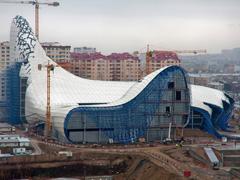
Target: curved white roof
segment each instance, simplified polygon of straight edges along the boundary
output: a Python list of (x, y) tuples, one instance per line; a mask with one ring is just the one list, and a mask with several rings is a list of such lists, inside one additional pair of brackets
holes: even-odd
[[(147, 76), (140, 82), (126, 82), (106, 81), (90, 80), (78, 77), (68, 72), (60, 67), (56, 67), (55, 70), (51, 74), (51, 105), (53, 109), (56, 108), (74, 106), (79, 106), (79, 104), (98, 103), (105, 103), (104, 106), (106, 106), (106, 103), (110, 103), (109, 105), (117, 105), (127, 102), (133, 98), (144, 89), (151, 80), (165, 68), (158, 70)], [(57, 64), (47, 57), (45, 53), (39, 43), (37, 42), (34, 50), (34, 54), (29, 59), (29, 65), (23, 66), (21, 71), (21, 75), (30, 77), (28, 80), (27, 96), (31, 97), (32, 101), (35, 101), (36, 106), (40, 107), (45, 108), (46, 104), (46, 81), (46, 68), (42, 68), (42, 71), (38, 70), (38, 64), (43, 64), (41, 65), (46, 66), (48, 62), (55, 65)], [(24, 67), (29, 67), (30, 64), (31, 69), (28, 74), (26, 74), (27, 68), (24, 71)], [(111, 103), (116, 102), (118, 103)]]
[(191, 91), (192, 95), (191, 106), (206, 110), (211, 116), (212, 112), (212, 109), (206, 104), (211, 104), (216, 106), (220, 108), (223, 108), (223, 101), (229, 103), (229, 100), (222, 91), (215, 89), (207, 87), (196, 85), (191, 85)]
[[(94, 107), (109, 106), (114, 106), (121, 105), (131, 100), (139, 94), (159, 73), (169, 67), (165, 67), (154, 72), (145, 77), (141, 82), (126, 82), (106, 81), (90, 80), (78, 77), (68, 72), (60, 67), (56, 67), (53, 73), (51, 71), (51, 104), (52, 120), (53, 126), (57, 128), (63, 135), (64, 125), (64, 120), (69, 111), (80, 106), (92, 106), (87, 104), (95, 103)], [(16, 52), (11, 53), (17, 60), (24, 59), (28, 62), (22, 64), (20, 76), (28, 78), (27, 83), (28, 84), (25, 99), (25, 115), (27, 116), (32, 114), (36, 114), (44, 119), (46, 110), (47, 98), (47, 70), (45, 66), (49, 63), (57, 66), (57, 64), (47, 57), (45, 52), (31, 30), (26, 20), (18, 16), (13, 21), (11, 33), (11, 47), (17, 46)], [(206, 103), (215, 105), (223, 109), (223, 105), (222, 101), (230, 102), (223, 92), (210, 88), (195, 85), (191, 85), (191, 89), (192, 93), (191, 98), (191, 106), (206, 110), (211, 117), (212, 112), (211, 108)], [(39, 64), (41, 64), (43, 68), (39, 70)], [(28, 121), (32, 119), (27, 117)], [(14, 40), (15, 37), (18, 40)]]
[[(167, 67), (162, 68), (152, 73), (145, 77), (139, 82), (125, 82), (107, 81), (91, 80), (82, 78), (74, 75), (68, 72), (60, 67), (56, 67), (53, 73), (51, 73), (51, 105), (53, 110), (67, 107), (67, 109), (77, 107), (81, 104), (81, 106), (92, 106), (96, 107), (107, 106), (112, 106), (121, 105), (129, 101), (138, 95), (157, 75)], [(27, 90), (27, 93), (31, 98), (36, 97), (34, 104), (37, 104), (38, 108), (45, 108), (46, 104), (46, 68), (43, 68), (40, 72), (38, 69), (38, 64), (48, 65), (46, 64), (48, 63), (56, 65), (56, 63), (46, 56), (45, 52), (37, 41), (34, 51), (34, 55), (29, 58), (29, 62), (31, 69), (30, 73), (31, 73), (29, 80), (29, 86)], [(105, 104), (93, 105), (88, 105), (91, 103), (103, 103)], [(28, 67), (29, 65), (25, 65)], [(24, 70), (20, 71), (23, 72)]]
[[(78, 77), (68, 72), (60, 67), (56, 67), (54, 71), (51, 74), (51, 103), (52, 111), (59, 109), (64, 109), (67, 111), (75, 107), (79, 107), (79, 103), (81, 105), (95, 103), (100, 105), (97, 106), (111, 106), (124, 104), (138, 95), (151, 81), (155, 77), (163, 70), (167, 67), (158, 70), (145, 77), (141, 82), (124, 82), (106, 81), (90, 80)], [(29, 55), (27, 64), (22, 66), (20, 76), (28, 76), (28, 86), (26, 94), (26, 109), (36, 109), (45, 111), (46, 101), (46, 84), (47, 80), (45, 67), (48, 63), (58, 65), (47, 57), (45, 52), (38, 41), (36, 41), (33, 46), (32, 53)], [(191, 85), (192, 95), (192, 106), (204, 109), (211, 114), (211, 108), (207, 105), (205, 103), (213, 104), (221, 108), (223, 107), (222, 100), (229, 102), (223, 92), (210, 88), (195, 85)], [(42, 70), (38, 70), (39, 63), (43, 66)], [(19, 26), (15, 29), (20, 29), (24, 27)], [(21, 30), (14, 30), (13, 34), (17, 32)], [(21, 55), (22, 48), (20, 48), (19, 50)], [(13, 26), (18, 22), (14, 21)], [(28, 39), (24, 41), (30, 42)], [(36, 37), (32, 34), (33, 38)], [(102, 102), (105, 105), (101, 105)]]
[[(51, 74), (51, 97), (52, 107), (57, 106), (75, 106), (81, 103), (108, 103), (116, 100), (121, 98), (128, 90), (132, 86), (137, 82), (124, 82), (106, 81), (90, 80), (78, 77), (68, 72), (60, 67), (56, 67), (54, 71)], [(29, 85), (27, 90), (27, 94), (31, 94), (30, 97), (37, 97), (36, 102), (39, 107), (45, 107), (46, 103), (46, 68), (43, 67), (41, 71), (38, 70), (38, 64), (42, 64), (45, 67), (48, 63), (56, 65), (57, 64), (47, 57), (45, 53), (39, 43), (37, 42), (34, 50), (34, 54), (28, 60), (31, 68), (30, 75), (24, 75), (30, 77), (28, 83)], [(24, 74), (22, 69), (22, 75)]]
[[(141, 81), (142, 82), (135, 82), (126, 92), (122, 97), (116, 100), (105, 105), (97, 105), (98, 107), (105, 106), (103, 107), (110, 106), (114, 106), (121, 105), (127, 102), (128, 102), (137, 96), (152, 80), (162, 71), (168, 68), (168, 66), (162, 68), (158, 70), (157, 70), (150, 74), (144, 77)], [(88, 107), (90, 107), (89, 104)], [(96, 107), (96, 105), (93, 106)]]

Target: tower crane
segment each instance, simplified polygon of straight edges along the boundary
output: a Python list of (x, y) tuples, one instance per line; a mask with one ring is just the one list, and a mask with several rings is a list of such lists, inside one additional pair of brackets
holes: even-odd
[(30, 4), (35, 6), (35, 34), (38, 40), (39, 38), (39, 6), (41, 5), (45, 5), (52, 6), (56, 7), (60, 5), (59, 2), (50, 2), (52, 3), (44, 2), (39, 2), (38, 0), (30, 1), (8, 1), (4, 0), (6, 1), (0, 1), (0, 3), (16, 4)]
[(59, 65), (50, 64), (49, 60), (48, 63), (49, 64), (44, 65), (46, 64), (38, 64), (38, 70), (40, 71), (43, 69), (41, 68), (46, 68), (47, 74), (47, 99), (46, 114), (45, 121), (44, 134), (45, 138), (51, 138), (52, 131), (51, 110), (51, 91), (50, 93), (51, 89), (51, 71), (54, 71), (55, 67), (59, 67)]
[[(155, 50), (151, 51), (150, 48), (149, 44), (147, 45), (146, 60), (146, 75), (150, 74), (151, 72), (150, 68), (150, 64), (151, 58), (154, 52), (161, 52), (161, 50)], [(188, 53), (192, 54), (207, 53), (207, 50), (203, 49), (196, 49), (194, 50), (171, 50), (168, 52), (173, 52), (177, 54), (190, 54)]]

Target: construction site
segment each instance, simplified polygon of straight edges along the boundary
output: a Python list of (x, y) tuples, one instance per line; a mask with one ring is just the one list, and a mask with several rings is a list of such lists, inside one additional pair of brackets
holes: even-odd
[[(1, 166), (0, 175), (1, 179), (20, 179), (24, 178), (45, 179), (57, 178), (58, 177), (82, 179), (92, 178), (99, 179), (148, 179), (210, 179), (239, 179), (240, 170), (239, 172), (240, 145), (235, 141), (231, 141), (223, 142), (214, 138), (203, 132), (195, 129), (196, 130), (186, 130), (184, 143), (176, 143), (170, 142), (166, 144), (158, 142), (152, 143), (137, 143), (124, 145), (116, 144), (107, 144), (103, 145), (97, 144), (81, 145), (65, 144), (57, 141), (47, 140), (42, 136), (37, 136), (34, 134), (21, 134), (30, 138), (33, 154), (29, 155), (14, 156), (8, 157), (1, 156), (0, 166)], [(17, 129), (16, 133), (20, 134), (24, 132)]]
[[(0, 179), (51, 179), (58, 178), (102, 180), (120, 179), (139, 180), (149, 179), (154, 180), (164, 179), (168, 180), (179, 179), (229, 180), (240, 179), (240, 111), (234, 107), (234, 99), (224, 92), (216, 89), (191, 84), (187, 72), (181, 66), (177, 54), (182, 53), (188, 53), (195, 54), (208, 52), (203, 49), (166, 51), (162, 54), (161, 50), (150, 50), (149, 44), (145, 53), (145, 66), (140, 73), (145, 77), (137, 81), (107, 81), (91, 80), (76, 76), (67, 71), (47, 56), (39, 41), (39, 6), (44, 5), (58, 7), (59, 2), (45, 3), (37, 1), (4, 1), (0, 3), (23, 4), (35, 5), (35, 33), (23, 16), (16, 16), (12, 22), (10, 36), (10, 66), (1, 72), (6, 81), (6, 101), (0, 101), (0, 105), (6, 118), (0, 124)], [(165, 57), (176, 59), (175, 65), (168, 61), (161, 67), (156, 68), (150, 63)]]

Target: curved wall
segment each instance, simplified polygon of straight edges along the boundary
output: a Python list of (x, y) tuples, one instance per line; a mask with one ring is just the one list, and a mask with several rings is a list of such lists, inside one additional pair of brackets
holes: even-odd
[[(124, 143), (137, 141), (139, 137), (143, 137), (148, 141), (160, 140), (167, 137), (169, 123), (172, 122), (173, 132), (175, 127), (183, 127), (188, 119), (190, 104), (189, 88), (185, 77), (185, 73), (179, 66), (172, 66), (163, 70), (133, 99), (128, 102), (117, 106), (97, 107), (91, 106), (79, 107), (74, 109), (69, 112), (66, 118), (64, 128), (66, 137), (72, 142), (76, 143), (79, 142), (108, 142), (110, 138), (114, 142), (120, 142)], [(180, 99), (176, 100), (176, 94), (177, 90), (181, 95)], [(165, 111), (167, 107), (171, 108), (169, 114)], [(173, 87), (169, 87), (169, 83), (173, 83)]]
[[(192, 102), (191, 109), (193, 114), (200, 114), (202, 119), (202, 123), (201, 125), (197, 124), (196, 126), (213, 135), (219, 138), (223, 137), (220, 131), (225, 131), (229, 129), (228, 123), (231, 118), (234, 106), (234, 100), (226, 94), (221, 91), (214, 89), (195, 85), (191, 85), (191, 91), (193, 96), (191, 100), (195, 102)], [(190, 116), (191, 119), (189, 124), (188, 127), (195, 127), (195, 125), (192, 126), (192, 117)]]

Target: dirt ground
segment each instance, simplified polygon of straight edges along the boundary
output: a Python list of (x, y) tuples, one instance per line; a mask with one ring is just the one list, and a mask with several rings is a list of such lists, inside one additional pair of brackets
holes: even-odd
[[(201, 162), (196, 159), (195, 159), (188, 154), (187, 151), (188, 148), (181, 148), (165, 147), (167, 148), (163, 148), (162, 151), (163, 152), (171, 157), (176, 160), (182, 163), (187, 164), (188, 164), (192, 172), (194, 172), (200, 175), (204, 176), (204, 180), (211, 180), (220, 179), (225, 180), (231, 179), (231, 175), (227, 172), (223, 170), (213, 170), (211, 166), (211, 165)], [(191, 147), (192, 152), (193, 151), (199, 156), (207, 161), (209, 161), (202, 147)], [(217, 156), (219, 156), (218, 152), (217, 154), (216, 152)]]
[[(126, 156), (126, 154), (121, 157), (126, 160), (127, 164), (127, 170), (123, 173), (114, 175), (114, 179), (121, 180), (121, 179), (138, 180), (152, 180), (164, 179), (168, 180), (177, 179), (183, 179), (185, 178), (174, 173), (176, 172), (170, 172), (163, 168), (155, 164), (148, 159), (140, 156)], [(178, 148), (174, 145), (167, 145), (169, 146), (164, 146), (155, 151), (160, 151), (181, 163), (187, 165), (193, 173), (197, 174), (207, 180), (213, 180), (217, 177), (222, 180), (229, 179), (229, 174), (226, 172), (221, 170), (217, 171), (212, 170), (210, 166), (191, 157), (187, 152), (186, 147)], [(86, 150), (85, 152), (81, 152), (81, 155), (87, 157), (92, 158), (97, 160), (99, 158), (104, 156), (105, 158), (110, 157), (115, 155), (111, 154), (113, 155), (107, 153), (105, 154), (89, 152), (87, 154)], [(55, 153), (60, 150), (67, 150), (67, 149), (56, 147), (47, 147), (44, 144), (40, 145), (41, 149), (46, 150), (44, 151)], [(199, 147), (192, 147), (191, 149), (197, 153), (200, 156), (206, 160), (208, 160), (203, 149)], [(79, 153), (77, 149), (72, 149), (74, 153)], [(115, 156), (119, 158), (119, 154)]]
[[(191, 158), (187, 152), (187, 148), (179, 148), (173, 147), (175, 148), (170, 147), (172, 148), (166, 148), (161, 151), (168, 155), (174, 159), (178, 160), (179, 162), (186, 163), (194, 164), (195, 165), (204, 168), (208, 168), (208, 166), (205, 166), (207, 165), (203, 163), (192, 158), (192, 156)], [(190, 148), (194, 151), (200, 156), (205, 159), (206, 159), (206, 156), (202, 148)]]
[(136, 160), (128, 170), (128, 171), (122, 174), (113, 177), (115, 178), (113, 179), (120, 180), (126, 179), (131, 180), (182, 180), (186, 178), (182, 177), (167, 171), (166, 170), (162, 168), (157, 166), (151, 162), (145, 159), (139, 159), (137, 160)]
[[(167, 171), (163, 168), (159, 167), (148, 160), (141, 156), (129, 155), (116, 155), (112, 154), (92, 153), (81, 153), (81, 156), (84, 161), (58, 162), (46, 162), (38, 163), (22, 164), (18, 163), (14, 165), (6, 165), (0, 166), (0, 179), (7, 180), (7, 179), (24, 178), (31, 177), (31, 179), (45, 179), (65, 177), (71, 177), (80, 179), (84, 179), (82, 175), (91, 176), (95, 176), (108, 175), (112, 176), (117, 180), (123, 180), (127, 179), (132, 180), (160, 180), (180, 180), (184, 179), (184, 178), (172, 173)], [(102, 163), (98, 163), (100, 162), (99, 158), (104, 159)]]
[[(132, 180), (178, 180), (187, 179), (182, 176), (183, 170), (177, 176), (176, 171), (164, 167), (147, 156), (144, 156), (140, 153), (135, 153), (107, 152), (103, 150), (117, 148), (119, 147), (111, 147), (102, 149), (98, 147), (94, 148), (83, 148), (63, 147), (52, 144), (47, 144), (42, 142), (38, 142), (39, 147), (46, 156), (50, 154), (57, 157), (59, 151), (72, 151), (74, 156), (81, 157), (79, 162), (70, 161), (69, 166), (60, 161), (58, 165), (52, 165), (56, 162), (46, 162), (45, 164), (32, 166), (25, 171), (27, 172), (22, 175), (29, 175), (34, 174), (34, 179), (47, 179), (55, 177), (63, 177), (62, 174), (66, 174), (70, 177), (74, 178), (83, 179), (83, 166), (86, 167), (86, 175), (92, 176), (97, 175), (110, 175), (114, 177), (114, 179), (119, 180), (125, 179)], [(221, 170), (217, 171), (213, 171), (209, 166), (193, 158), (188, 154), (185, 146), (182, 148), (178, 148), (174, 145), (160, 145), (159, 147), (151, 146), (147, 147), (144, 151), (154, 153), (161, 152), (180, 163), (179, 165), (186, 165), (193, 174), (200, 175), (205, 178), (201, 178), (199, 179), (214, 180), (217, 178), (223, 180), (229, 180), (229, 174)], [(207, 158), (202, 148), (198, 147), (191, 147), (193, 151), (194, 151), (203, 158), (207, 160)], [(72, 172), (69, 168), (79, 169), (79, 171)], [(47, 171), (46, 163), (50, 163), (48, 167), (52, 169)], [(21, 167), (19, 165), (18, 170), (22, 173)], [(125, 147), (124, 145), (123, 149), (133, 148), (131, 147)], [(40, 176), (45, 172), (44, 178)], [(14, 168), (12, 172), (16, 172)], [(193, 176), (197, 178), (201, 176)], [(84, 163), (80, 160), (86, 161)]]

